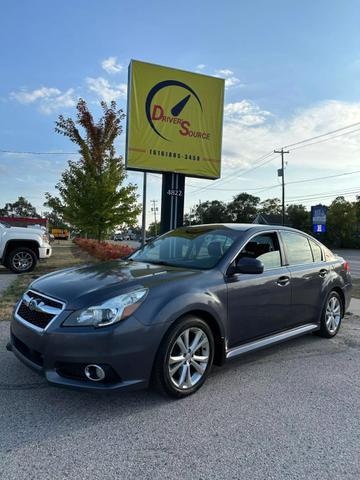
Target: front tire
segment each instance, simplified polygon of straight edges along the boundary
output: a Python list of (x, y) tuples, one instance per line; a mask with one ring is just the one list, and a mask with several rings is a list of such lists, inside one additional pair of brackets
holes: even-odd
[(25, 247), (18, 247), (10, 252), (7, 260), (6, 265), (11, 271), (18, 274), (21, 273), (26, 273), (32, 271), (35, 267), (37, 262), (37, 258), (35, 252), (29, 248)]
[(214, 340), (212, 332), (209, 326), (202, 319), (192, 316), (187, 316), (174, 325), (165, 336), (160, 346), (155, 362), (153, 372), (153, 382), (156, 388), (162, 393), (177, 398), (182, 398), (190, 395), (194, 393), (202, 386), (210, 372), (212, 366), (214, 355)]
[(339, 294), (335, 291), (331, 291), (329, 294), (325, 304), (321, 319), (319, 335), (323, 337), (328, 338), (332, 338), (338, 333), (344, 313), (343, 303)]

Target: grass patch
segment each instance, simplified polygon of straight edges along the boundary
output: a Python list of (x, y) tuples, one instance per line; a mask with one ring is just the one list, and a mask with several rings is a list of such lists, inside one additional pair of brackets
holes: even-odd
[(44, 262), (39, 262), (36, 268), (33, 272), (24, 274), (14, 275), (15, 280), (11, 284), (3, 293), (0, 298), (0, 320), (10, 320), (12, 315), (13, 306), (22, 295), (32, 281), (48, 273), (58, 270), (78, 265), (98, 262), (93, 258), (70, 241), (66, 241), (52, 245), (53, 251), (52, 256)]

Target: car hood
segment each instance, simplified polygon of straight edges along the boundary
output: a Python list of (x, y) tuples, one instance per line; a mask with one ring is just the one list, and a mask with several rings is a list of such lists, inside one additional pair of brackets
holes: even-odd
[(39, 228), (16, 227), (11, 226), (10, 228), (6, 229), (5, 233), (9, 232), (9, 234), (14, 234), (27, 235), (31, 234), (33, 235), (35, 234), (41, 236), (45, 233), (45, 231)]
[(157, 265), (148, 263), (118, 260), (72, 268), (51, 273), (36, 280), (29, 287), (38, 292), (60, 300), (66, 303), (66, 308), (71, 310), (85, 307), (99, 303), (134, 288), (144, 287), (150, 288), (191, 276), (199, 275), (201, 271), (168, 266)]

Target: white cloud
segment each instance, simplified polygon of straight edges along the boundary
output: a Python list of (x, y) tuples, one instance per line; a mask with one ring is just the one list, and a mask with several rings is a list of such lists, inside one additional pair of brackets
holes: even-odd
[[(278, 119), (255, 104), (245, 100), (234, 104), (225, 105), (225, 120), (223, 135), (223, 150), (224, 166), (229, 173), (233, 167), (250, 168), (255, 159), (278, 147), (289, 145), (298, 141), (328, 132), (360, 121), (360, 103), (355, 103), (336, 101), (326, 101), (297, 112), (288, 119)], [(307, 170), (320, 169), (326, 171), (358, 170), (358, 152), (360, 148), (360, 131), (351, 135), (346, 135), (290, 152), (286, 159), (291, 166), (304, 168), (304, 178)], [(262, 116), (263, 121), (257, 123), (251, 122), (252, 116), (256, 119)], [(268, 117), (272, 121), (265, 122)]]
[(107, 73), (112, 74), (120, 73), (123, 69), (122, 65), (117, 63), (117, 57), (113, 56), (110, 56), (102, 61), (101, 65), (102, 67)]
[(240, 84), (240, 79), (235, 76), (233, 71), (229, 69), (219, 69), (215, 71), (215, 75), (217, 76), (225, 79), (225, 87), (228, 88), (232, 87), (236, 85), (238, 86), (242, 86), (242, 84)]
[(17, 101), (22, 104), (31, 104), (35, 103), (39, 105), (39, 110), (45, 114), (49, 114), (62, 108), (67, 108), (75, 105), (74, 90), (71, 88), (63, 92), (60, 89), (52, 87), (42, 87), (37, 89), (31, 90), (24, 88), (19, 91), (10, 93), (10, 98)]
[(16, 100), (21, 103), (26, 104), (32, 103), (38, 100), (55, 96), (61, 94), (60, 90), (56, 88), (41, 87), (41, 88), (30, 91), (23, 89), (17, 92), (11, 92), (10, 97)]
[(123, 83), (115, 85), (110, 84), (109, 81), (102, 77), (95, 78), (87, 77), (86, 80), (89, 90), (94, 93), (102, 100), (108, 102), (122, 98), (126, 98), (127, 92), (127, 85)]
[(206, 65), (204, 64), (198, 64), (196, 67), (197, 70), (202, 70), (206, 68)]
[(225, 120), (230, 121), (236, 121), (236, 122), (246, 126), (250, 126), (259, 125), (265, 122), (267, 118), (271, 115), (268, 111), (260, 109), (260, 107), (252, 102), (247, 100), (243, 100), (239, 102), (226, 104), (224, 108), (224, 114)]

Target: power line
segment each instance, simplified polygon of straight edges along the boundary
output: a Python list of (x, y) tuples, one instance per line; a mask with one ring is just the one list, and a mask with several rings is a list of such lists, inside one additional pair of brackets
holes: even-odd
[[(312, 142), (310, 141), (325, 137), (344, 130), (360, 125), (360, 121), (346, 126), (342, 127), (319, 135), (307, 138), (303, 140), (287, 145), (282, 148), (287, 148), (291, 151), (320, 143), (326, 142), (342, 136), (351, 134), (360, 131), (360, 129), (356, 129), (349, 132), (344, 132), (316, 142)], [(251, 172), (270, 162), (273, 158), (261, 164), (247, 170), (240, 171), (237, 175)], [(233, 171), (225, 177), (218, 180), (216, 185), (224, 181), (229, 177), (233, 178), (236, 173)], [(190, 193), (192, 194), (210, 188), (214, 188), (214, 184), (210, 185), (207, 185), (196, 190)], [(272, 155), (272, 153), (268, 153), (261, 158), (265, 158)], [(298, 146), (295, 148), (289, 148), (289, 147)]]
[(349, 135), (356, 132), (360, 131), (360, 129), (356, 129), (349, 132), (345, 132), (338, 135), (335, 135), (325, 139), (314, 142), (308, 143), (304, 145), (300, 145), (294, 148), (290, 148), (290, 151), (292, 151), (314, 145), (326, 142), (342, 136)]
[(347, 190), (327, 192), (321, 192), (316, 194), (312, 194), (303, 196), (292, 197), (287, 200), (291, 201), (308, 200), (309, 200), (317, 198), (325, 198), (335, 196), (348, 195), (355, 194), (359, 192), (359, 189), (347, 189)]
[[(306, 183), (315, 181), (328, 179), (360, 173), (360, 170), (355, 170), (357, 171), (346, 172), (338, 174), (331, 175), (319, 177), (310, 178), (306, 179), (291, 181), (287, 182), (287, 185), (294, 184)], [(246, 191), (250, 191), (259, 192), (269, 190), (280, 186), (282, 185), (278, 183), (278, 184), (269, 185), (265, 186), (260, 186), (252, 188), (246, 188)], [(218, 188), (214, 190), (223, 191), (228, 191), (230, 192), (239, 191), (239, 189), (226, 189)]]
[(23, 151), (18, 151), (4, 150), (0, 149), (0, 153), (16, 154), (27, 155), (80, 155), (79, 152), (43, 152)]
[[(243, 175), (253, 171), (274, 160), (277, 157), (273, 156), (275, 157), (269, 158), (263, 162), (250, 168), (251, 169), (246, 169), (236, 173), (237, 176)], [(232, 172), (232, 173), (221, 179), (216, 180), (218, 183), (216, 185), (221, 182), (225, 182), (226, 183), (232, 180), (234, 176), (234, 172)], [(207, 189), (209, 188), (213, 188), (214, 184), (210, 184), (212, 185), (206, 185), (195, 190), (189, 193), (191, 194), (191, 195)], [(269, 157), (269, 155), (273, 155), (273, 151), (271, 154), (267, 154), (266, 156), (260, 157), (263, 159)], [(230, 179), (228, 178), (231, 177)]]
[(342, 131), (352, 127), (360, 125), (360, 122), (356, 122), (356, 123), (336, 129), (332, 131), (327, 132), (316, 136), (310, 137), (306, 139), (287, 145), (286, 145), (282, 148), (288, 148), (307, 142), (313, 140), (336, 133), (340, 131)]

